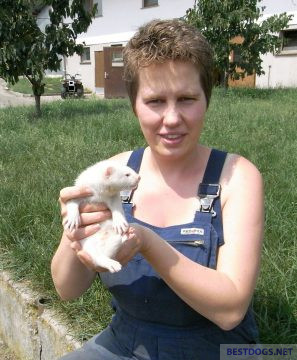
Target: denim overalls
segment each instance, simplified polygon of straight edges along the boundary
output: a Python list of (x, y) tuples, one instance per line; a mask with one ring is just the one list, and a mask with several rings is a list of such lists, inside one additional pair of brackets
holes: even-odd
[[(75, 360), (80, 359), (93, 360), (97, 359), (112, 360), (126, 359), (149, 360), (219, 360), (220, 344), (229, 344), (256, 343), (258, 334), (251, 308), (249, 308), (243, 322), (231, 331), (225, 331), (198, 313), (189, 306), (174, 293), (141, 255), (137, 254), (120, 272), (112, 274), (108, 272), (99, 274), (102, 280), (113, 296), (113, 305), (115, 312), (110, 325), (102, 332), (86, 343), (82, 349), (64, 357), (63, 360)], [(134, 218), (132, 212), (133, 206), (131, 196), (125, 197), (123, 205), (127, 219), (129, 223), (138, 223), (151, 229), (190, 259), (204, 266), (215, 269), (218, 246), (224, 245), (221, 212), (219, 179), (225, 159), (226, 153), (216, 150), (212, 150), (202, 182), (199, 186), (198, 193), (200, 199), (201, 207), (195, 214), (193, 222), (186, 224), (161, 228), (150, 225)], [(127, 165), (138, 172), (140, 167), (144, 148), (133, 151)], [(152, 204), (153, 211), (158, 204)]]

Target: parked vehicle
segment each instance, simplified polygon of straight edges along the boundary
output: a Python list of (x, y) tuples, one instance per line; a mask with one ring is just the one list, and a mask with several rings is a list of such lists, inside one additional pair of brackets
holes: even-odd
[(73, 76), (69, 75), (71, 74), (66, 74), (64, 79), (62, 81), (61, 92), (61, 96), (64, 100), (68, 97), (77, 97), (81, 98), (84, 94), (84, 88), (80, 79), (79, 80), (80, 74), (76, 74)]

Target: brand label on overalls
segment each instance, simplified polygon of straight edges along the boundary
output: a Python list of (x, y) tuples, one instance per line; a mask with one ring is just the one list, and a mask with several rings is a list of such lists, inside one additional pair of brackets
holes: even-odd
[(204, 229), (202, 228), (185, 228), (181, 229), (181, 235), (204, 235)]

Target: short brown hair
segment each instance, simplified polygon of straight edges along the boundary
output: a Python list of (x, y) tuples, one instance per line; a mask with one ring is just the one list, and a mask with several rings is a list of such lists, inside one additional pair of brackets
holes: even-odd
[(213, 83), (213, 55), (211, 47), (206, 40), (196, 28), (180, 20), (174, 19), (172, 20), (154, 20), (140, 27), (138, 31), (129, 41), (124, 49), (124, 79), (126, 83), (127, 90), (133, 109), (135, 108), (135, 104), (138, 88), (138, 70), (151, 64), (156, 63), (162, 63), (169, 60), (178, 60), (191, 62), (199, 70), (201, 83), (207, 102), (207, 107), (209, 104)]

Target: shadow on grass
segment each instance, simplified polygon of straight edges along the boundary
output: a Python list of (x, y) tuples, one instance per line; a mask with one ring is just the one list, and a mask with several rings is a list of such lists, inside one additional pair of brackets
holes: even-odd
[(39, 120), (62, 121), (76, 117), (83, 118), (84, 116), (88, 117), (91, 116), (113, 114), (119, 112), (133, 112), (128, 99), (113, 99), (109, 100), (92, 98), (93, 99), (77, 99), (55, 100), (51, 102), (43, 102), (41, 98), (41, 116), (36, 116), (35, 105), (20, 107), (10, 107), (2, 110), (14, 114), (18, 117), (20, 113), (30, 122), (34, 123)]
[(265, 295), (258, 291), (255, 295), (253, 305), (260, 334), (260, 342), (264, 344), (297, 344), (297, 321), (296, 314), (294, 314), (294, 306), (288, 302), (288, 301), (282, 294), (280, 297), (279, 293), (266, 293)]
[(71, 117), (76, 116), (88, 116), (93, 115), (113, 113), (117, 111), (128, 111), (131, 109), (128, 100), (124, 99), (108, 100), (88, 99), (69, 99), (65, 100), (61, 100), (50, 103), (44, 104), (42, 106), (42, 118), (52, 117), (53, 113), (55, 114), (55, 118), (64, 120)]

